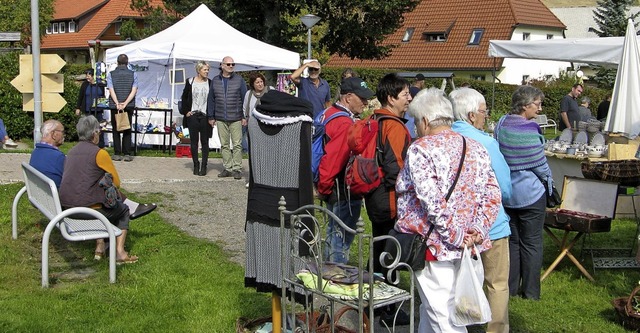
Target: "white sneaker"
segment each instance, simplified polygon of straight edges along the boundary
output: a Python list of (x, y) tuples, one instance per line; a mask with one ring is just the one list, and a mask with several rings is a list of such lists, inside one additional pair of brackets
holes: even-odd
[(5, 141), (4, 145), (7, 147), (12, 148), (16, 148), (18, 146), (13, 140), (9, 139)]
[(248, 190), (249, 187), (249, 182), (247, 182), (245, 186)]

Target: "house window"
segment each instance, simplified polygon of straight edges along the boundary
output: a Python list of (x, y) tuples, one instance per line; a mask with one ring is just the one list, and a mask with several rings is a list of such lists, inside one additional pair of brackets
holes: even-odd
[(528, 75), (523, 75), (522, 78), (522, 84), (525, 85), (529, 83), (530, 76)]
[(552, 81), (553, 77), (553, 75), (547, 74), (548, 75), (544, 75), (545, 81)]
[(66, 26), (65, 22), (60, 22), (59, 25), (59, 32), (61, 33), (65, 33), (66, 27)]
[(523, 35), (523, 40), (526, 41), (530, 40), (530, 33), (528, 32), (524, 32)]
[(68, 31), (71, 32), (75, 32), (76, 30), (76, 25), (74, 21), (70, 21), (69, 23), (69, 27)]
[(402, 42), (406, 42), (410, 41), (415, 30), (415, 28), (407, 28), (403, 37)]
[(470, 45), (477, 45), (479, 44), (484, 31), (484, 29), (474, 29), (472, 32), (470, 39), (468, 43)]
[(472, 80), (485, 81), (486, 81), (486, 77), (485, 75), (477, 74), (473, 74), (469, 76)]
[(548, 41), (549, 40), (554, 38), (554, 35), (552, 34), (548, 34), (546, 36)]
[(56, 34), (58, 33), (58, 23), (54, 23), (52, 24), (53, 32), (51, 33)]
[(46, 28), (46, 34), (51, 34), (52, 32), (52, 24), (48, 24), (48, 26)]
[(427, 41), (432, 42), (443, 42), (447, 40), (447, 37), (445, 33), (434, 33), (432, 34), (427, 34), (426, 37)]
[(121, 21), (117, 21), (119, 22), (115, 22), (114, 26), (115, 30), (115, 35), (120, 35), (120, 31), (122, 23)]

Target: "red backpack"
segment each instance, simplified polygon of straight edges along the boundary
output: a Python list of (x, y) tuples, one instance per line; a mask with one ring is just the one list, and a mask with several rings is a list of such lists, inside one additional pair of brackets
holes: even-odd
[(374, 190), (379, 187), (384, 176), (384, 172), (380, 166), (380, 153), (382, 153), (381, 130), (380, 120), (385, 119), (393, 119), (402, 123), (398, 118), (390, 116), (378, 115), (373, 114), (366, 119), (356, 121), (348, 130), (348, 145), (351, 151), (351, 155), (346, 167), (345, 178), (345, 183), (351, 194), (362, 196), (370, 193)]

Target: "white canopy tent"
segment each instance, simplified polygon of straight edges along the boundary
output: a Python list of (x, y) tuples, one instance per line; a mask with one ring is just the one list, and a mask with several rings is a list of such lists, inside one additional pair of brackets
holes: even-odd
[(174, 77), (169, 80), (169, 75), (175, 75), (176, 69), (185, 68), (185, 77), (195, 76), (194, 63), (198, 60), (208, 61), (212, 69), (210, 77), (214, 76), (221, 61), (225, 56), (231, 56), (236, 64), (235, 71), (260, 70), (277, 70), (298, 68), (300, 64), (300, 57), (298, 53), (279, 48), (255, 39), (240, 32), (216, 16), (206, 5), (202, 4), (190, 14), (170, 27), (154, 35), (134, 43), (107, 50), (105, 62), (111, 65), (116, 64), (118, 54), (126, 54), (137, 72), (141, 83), (137, 98), (138, 102), (142, 97), (166, 98), (170, 95), (171, 105), (174, 105), (175, 92)]
[(488, 52), (490, 57), (517, 58), (564, 61), (605, 65), (618, 65), (618, 69), (610, 107), (604, 130), (611, 133), (620, 133), (631, 138), (637, 136), (640, 131), (640, 96), (638, 92), (640, 88), (640, 51), (638, 47), (638, 39), (633, 22), (629, 20), (626, 37), (586, 38), (558, 39), (535, 41), (515, 41), (491, 40)]

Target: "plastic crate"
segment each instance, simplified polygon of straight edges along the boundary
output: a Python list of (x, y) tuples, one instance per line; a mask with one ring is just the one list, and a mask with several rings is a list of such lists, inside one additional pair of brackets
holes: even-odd
[(178, 143), (175, 150), (176, 152), (176, 157), (187, 157), (191, 158), (192, 157), (192, 153), (190, 148), (190, 144), (184, 144)]

